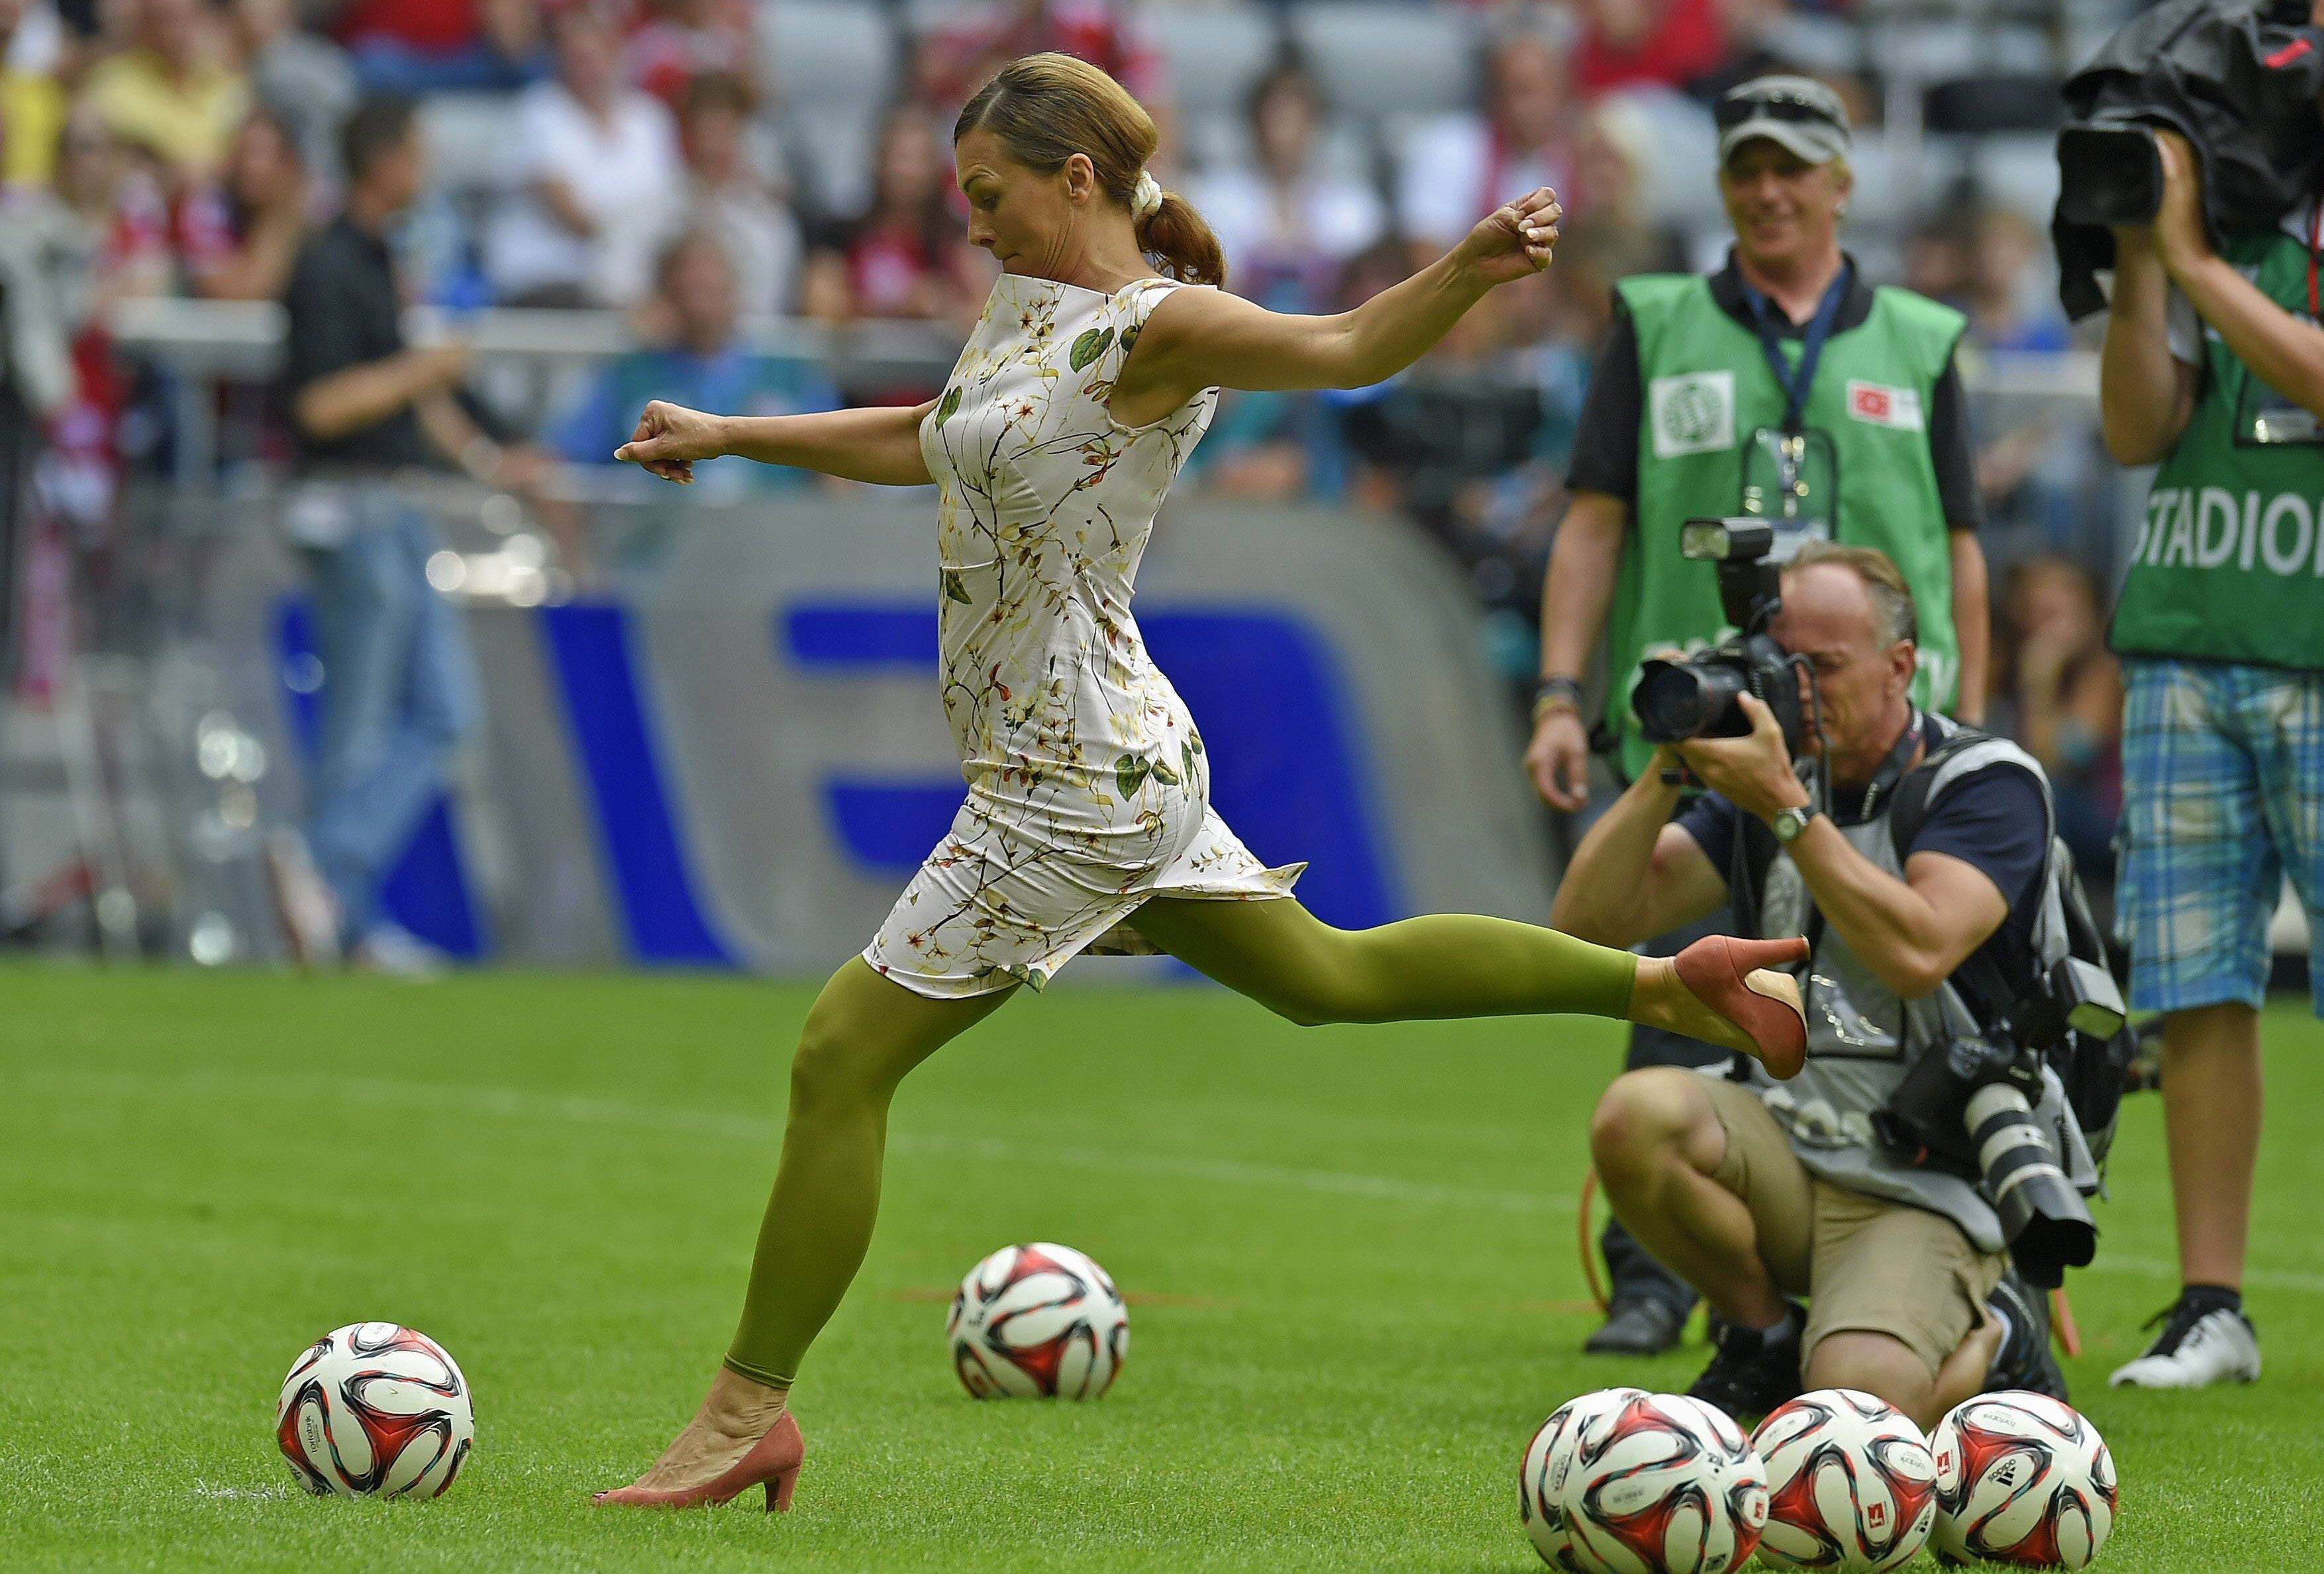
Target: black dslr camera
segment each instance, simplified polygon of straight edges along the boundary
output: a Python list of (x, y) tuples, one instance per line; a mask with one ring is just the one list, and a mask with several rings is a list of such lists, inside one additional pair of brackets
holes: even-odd
[(1768, 560), (1774, 543), (1774, 528), (1763, 519), (1739, 518), (1690, 518), (1681, 528), (1681, 551), (1689, 559), (1715, 562), (1724, 616), (1739, 632), (1706, 653), (1679, 660), (1655, 658), (1645, 661), (1630, 697), (1644, 739), (1659, 745), (1704, 737), (1741, 737), (1752, 730), (1738, 701), (1747, 691), (1768, 705), (1782, 730), (1788, 750), (1796, 758), (1807, 738), (1799, 673), (1806, 670), (1803, 661), (1784, 652), (1766, 631), (1780, 610), (1780, 566)]
[(2011, 1254), (2030, 1282), (2048, 1288), (2060, 1284), (2066, 1266), (2086, 1266), (2094, 1257), (2098, 1230), (2085, 1201), (2063, 1169), (2058, 1146), (2033, 1112), (2043, 1094), (2042, 1071), (2050, 1054), (2072, 1033), (2104, 1041), (2121, 1032), (2127, 1014), (2113, 977), (2099, 964), (2070, 956), (2060, 960), (1983, 1037), (1956, 1039), (1930, 1047), (1908, 1070), (1886, 1108), (1875, 1115), (1875, 1129), (1894, 1152), (1916, 1163), (1932, 1164), (1978, 1181), (1995, 1208)]

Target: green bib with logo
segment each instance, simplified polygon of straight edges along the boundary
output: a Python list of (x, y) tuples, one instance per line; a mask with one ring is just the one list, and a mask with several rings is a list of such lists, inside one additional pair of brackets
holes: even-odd
[[(1685, 560), (1679, 551), (1680, 529), (1686, 518), (1743, 513), (1746, 452), (1757, 430), (1781, 427), (1786, 401), (1756, 332), (1723, 310), (1702, 275), (1639, 275), (1618, 285), (1637, 334), (1642, 395), (1637, 497), (1609, 620), (1608, 713), (1621, 742), (1620, 766), (1634, 778), (1651, 758), (1628, 701), (1642, 659), (1663, 646), (1699, 650), (1728, 635), (1712, 563)], [(1922, 631), (1915, 701), (1938, 711), (1950, 705), (1960, 659), (1952, 616), (1950, 543), (1927, 428), (1935, 391), (1966, 323), (1960, 314), (1906, 290), (1879, 287), (1867, 320), (1829, 337), (1802, 414), (1803, 428), (1829, 437), (1836, 467), (1831, 532), (1840, 542), (1878, 548), (1895, 561), (1913, 591)], [(1782, 341), (1789, 365), (1797, 368), (1801, 343)]]
[[(2205, 658), (2306, 669), (2324, 668), (2324, 440), (2315, 420), (2249, 373), (2218, 336), (2205, 330), (2204, 386), (2187, 428), (2153, 481), (2114, 621), (2110, 643), (2122, 654)], [(2310, 256), (2304, 245), (2280, 231), (2233, 235), (2223, 253), (2272, 300), (2306, 319)]]

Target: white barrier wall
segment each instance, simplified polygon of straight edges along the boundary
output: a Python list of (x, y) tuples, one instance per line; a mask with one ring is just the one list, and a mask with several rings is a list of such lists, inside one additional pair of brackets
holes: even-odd
[[(933, 680), (936, 555), (926, 497), (868, 492), (732, 507), (657, 506), (607, 514), (607, 581), (557, 606), (472, 603), (467, 614), (485, 677), (489, 722), (448, 816), (425, 826), (388, 893), (396, 916), (460, 954), (553, 965), (638, 962), (819, 973), (862, 945), (960, 798), (961, 785)], [(1549, 904), (1548, 857), (1506, 695), (1480, 665), (1475, 614), (1449, 563), (1397, 520), (1312, 510), (1202, 503), (1166, 515), (1142, 574), (1137, 616), (1211, 743), (1215, 802), (1264, 859), (1311, 861), (1301, 895), (1326, 920), (1352, 925), (1448, 907), (1542, 920)], [(304, 758), (298, 714), (318, 675), (301, 632), (299, 563), (254, 509), (211, 575), (208, 618), (223, 691), (278, 759)], [(299, 814), (296, 771), (266, 784), (270, 820)], [(1093, 960), (1082, 975), (1126, 965)]]

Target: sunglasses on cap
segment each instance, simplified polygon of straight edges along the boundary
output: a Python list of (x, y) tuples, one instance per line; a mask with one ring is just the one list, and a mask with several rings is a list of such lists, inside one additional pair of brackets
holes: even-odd
[(1828, 106), (1795, 93), (1781, 91), (1764, 96), (1724, 97), (1714, 106), (1714, 124), (1722, 133), (1752, 119), (1770, 119), (1785, 122), (1808, 123), (1837, 127), (1840, 124)]

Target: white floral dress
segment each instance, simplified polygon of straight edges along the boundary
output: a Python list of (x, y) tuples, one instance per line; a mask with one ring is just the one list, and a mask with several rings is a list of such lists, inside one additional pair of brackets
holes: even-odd
[(1052, 281), (1003, 274), (919, 438), (939, 495), (942, 698), (969, 789), (964, 805), (862, 955), (879, 972), (925, 996), (966, 998), (1027, 982), (1037, 989), (1080, 951), (1146, 951), (1134, 933), (1108, 934), (1153, 895), (1240, 899), (1286, 897), (1304, 865), (1267, 869), (1210, 809), (1204, 746), (1183, 702), (1148, 657), (1130, 610), (1134, 578), (1160, 502), (1214, 413), (1217, 391), (1204, 390), (1163, 419), (1136, 428), (1118, 425), (1108, 411), (1112, 385), (1150, 310), (1178, 284), (1148, 278), (1110, 295)]

